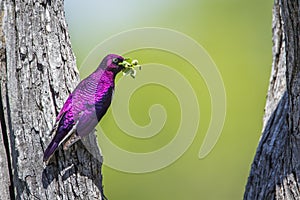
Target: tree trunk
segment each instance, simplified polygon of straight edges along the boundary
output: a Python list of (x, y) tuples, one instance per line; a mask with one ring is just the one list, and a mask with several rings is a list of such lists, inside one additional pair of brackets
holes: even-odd
[[(85, 146), (81, 141), (74, 145), (69, 150), (64, 151), (60, 148), (55, 157), (55, 162), (46, 166), (43, 162), (43, 154), (44, 150), (52, 138), (50, 131), (54, 123), (55, 117), (59, 111), (68, 95), (79, 81), (75, 58), (72, 51), (63, 9), (63, 0), (33, 0), (18, 1), (0, 0), (0, 94), (1, 98), (0, 105), (0, 159), (1, 199), (44, 199), (103, 199), (101, 169), (102, 163), (99, 149), (92, 153)], [(97, 143), (93, 133), (87, 142)]]
[(252, 166), (245, 192), (244, 199), (250, 200), (259, 199), (300, 199), (300, 192), (299, 188), (300, 184), (300, 115), (300, 37), (300, 1), (279, 0), (275, 0), (273, 10), (273, 61), (272, 72), (265, 111), (264, 123), (264, 127), (263, 131)]

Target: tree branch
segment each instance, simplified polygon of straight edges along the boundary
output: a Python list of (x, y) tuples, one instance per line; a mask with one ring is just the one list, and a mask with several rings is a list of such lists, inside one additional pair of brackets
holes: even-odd
[[(57, 114), (68, 95), (79, 81), (75, 58), (73, 54), (65, 20), (63, 4), (63, 0), (51, 1), (40, 1), (36, 0), (30, 1), (14, 1), (4, 0), (0, 2), (2, 11), (0, 38), (2, 42), (0, 46), (1, 55), (6, 57), (0, 60), (1, 71), (0, 76), (1, 104), (1, 135), (3, 139), (3, 143), (7, 143), (8, 149), (4, 149), (8, 157), (7, 161), (8, 169), (12, 170), (12, 175), (8, 181), (13, 184), (14, 189), (11, 199), (103, 199), (101, 167), (102, 161), (99, 149), (92, 153), (80, 141), (67, 151), (60, 149), (56, 153), (55, 162), (45, 167), (42, 159), (44, 149), (53, 137), (49, 134)], [(96, 138), (93, 133), (87, 141), (96, 144)], [(0, 154), (4, 150), (0, 139)], [(7, 171), (4, 166), (1, 170)], [(7, 173), (3, 174), (7, 177)]]
[(273, 12), (273, 61), (272, 72), (265, 112), (264, 122), (265, 126), (252, 166), (245, 192), (244, 199), (300, 199), (299, 185), (300, 169), (300, 150), (299, 129), (300, 123), (299, 119), (300, 111), (300, 100), (299, 96), (300, 92), (300, 56), (299, 52), (300, 46), (299, 40), (300, 30), (300, 24), (299, 1), (275, 0)]

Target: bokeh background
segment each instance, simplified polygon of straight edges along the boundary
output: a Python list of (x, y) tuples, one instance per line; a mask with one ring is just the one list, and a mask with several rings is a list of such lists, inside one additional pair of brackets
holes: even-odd
[[(216, 64), (224, 82), (227, 99), (227, 115), (222, 133), (213, 150), (203, 159), (198, 158), (199, 149), (202, 143), (210, 121), (211, 109), (209, 93), (202, 76), (197, 75), (189, 63), (165, 51), (151, 50), (143, 50), (130, 53), (131, 57), (138, 58), (141, 63), (155, 62), (173, 67), (189, 80), (197, 96), (201, 112), (200, 125), (195, 139), (190, 147), (177, 161), (163, 169), (148, 173), (136, 174), (122, 172), (103, 166), (104, 190), (107, 197), (112, 200), (151, 200), (155, 199), (164, 200), (195, 199), (220, 200), (233, 200), (242, 199), (250, 168), (261, 133), (263, 112), (267, 91), (272, 59), (271, 23), (272, 15), (272, 1), (244, 0), (188, 0), (184, 1), (158, 0), (147, 1), (139, 0), (130, 0), (126, 1), (116, 0), (107, 1), (101, 0), (65, 0), (65, 10), (73, 48), (77, 58), (77, 66), (81, 65), (92, 49), (111, 36), (130, 29), (146, 27), (159, 27), (173, 29), (181, 32), (191, 37), (204, 47)], [(165, 88), (157, 85), (148, 85), (136, 91), (130, 99), (130, 110), (132, 118), (136, 123), (142, 126), (150, 123), (148, 111), (152, 104), (162, 104), (166, 110), (168, 118), (164, 127), (158, 135), (148, 139), (140, 139), (127, 136), (118, 128), (110, 110), (99, 124), (112, 142), (124, 149), (134, 152), (148, 152), (158, 149), (168, 143), (175, 135), (180, 119), (180, 107), (174, 94)]]

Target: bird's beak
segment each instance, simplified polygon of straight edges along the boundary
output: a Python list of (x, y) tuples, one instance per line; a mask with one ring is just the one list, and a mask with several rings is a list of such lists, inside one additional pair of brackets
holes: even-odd
[(128, 68), (132, 66), (131, 65), (129, 58), (125, 58), (122, 63), (121, 61), (118, 65), (124, 67), (124, 68)]

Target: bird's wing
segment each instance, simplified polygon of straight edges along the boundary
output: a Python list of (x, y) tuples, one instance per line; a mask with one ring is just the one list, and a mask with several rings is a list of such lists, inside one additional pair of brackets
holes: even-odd
[(54, 135), (52, 134), (56, 133), (58, 127), (62, 119), (64, 119), (65, 114), (69, 111), (71, 110), (72, 102), (72, 94), (70, 94), (68, 98), (64, 104), (56, 118), (55, 123), (50, 133), (50, 135)]
[(101, 94), (94, 94), (95, 101), (92, 103), (87, 101), (84, 105), (84, 109), (81, 116), (80, 116), (78, 120), (79, 120), (77, 127), (77, 134), (80, 136), (84, 136), (88, 134), (93, 131), (95, 127), (105, 114), (107, 111), (111, 103), (112, 96), (113, 90), (113, 86), (108, 88), (107, 89), (106, 91), (102, 91)]
[(71, 109), (72, 105), (72, 95), (73, 97), (72, 93), (71, 93), (61, 109), (59, 113), (56, 118), (56, 122), (60, 121), (62, 117), (67, 111)]

